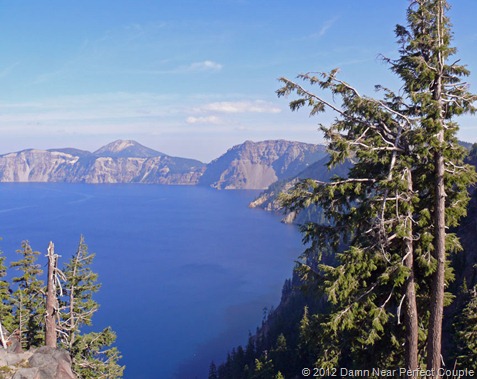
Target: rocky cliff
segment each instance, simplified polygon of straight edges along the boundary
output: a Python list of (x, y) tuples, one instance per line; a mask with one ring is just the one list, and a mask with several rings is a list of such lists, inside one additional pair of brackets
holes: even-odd
[(248, 206), (252, 208), (261, 208), (265, 210), (279, 213), (280, 212), (284, 213), (284, 218), (281, 220), (285, 223), (290, 223), (294, 222), (300, 224), (308, 221), (312, 217), (321, 217), (321, 211), (312, 206), (308, 209), (300, 213), (297, 218), (296, 212), (287, 213), (283, 210), (279, 198), (280, 193), (290, 190), (299, 179), (304, 179), (309, 178), (325, 182), (328, 182), (334, 176), (346, 177), (348, 172), (352, 165), (348, 160), (342, 164), (336, 166), (330, 170), (326, 165), (329, 160), (327, 156), (308, 166), (294, 177), (289, 179), (280, 181), (273, 184), (264, 191), (253, 201)]
[(294, 177), (308, 166), (320, 159), (326, 154), (324, 146), (282, 140), (257, 142), (247, 141), (228, 150), (225, 154), (208, 164), (207, 169), (200, 179), (199, 184), (219, 189), (264, 189), (278, 180)]
[(96, 183), (148, 183), (193, 185), (197, 183), (205, 168), (204, 164), (196, 160), (172, 157), (145, 147), (133, 141), (123, 141), (119, 140), (103, 147), (93, 153), (75, 149), (27, 150), (6, 154), (0, 156), (0, 182), (73, 182)]
[(70, 148), (43, 150), (32, 149), (0, 155), (0, 182), (41, 182), (126, 183), (152, 183), (169, 185), (193, 185), (198, 184), (220, 189), (264, 189), (274, 182), (295, 176), (326, 155), (324, 146), (282, 140), (255, 142), (247, 141), (228, 150), (225, 154), (206, 165), (197, 160), (173, 157), (146, 147), (134, 141), (126, 140), (117, 140), (93, 152)]

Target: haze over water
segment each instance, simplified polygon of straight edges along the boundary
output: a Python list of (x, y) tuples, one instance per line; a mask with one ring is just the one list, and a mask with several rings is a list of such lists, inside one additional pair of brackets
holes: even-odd
[(261, 323), (264, 308), (278, 305), (283, 281), (291, 275), (294, 261), (301, 251), (300, 235), (294, 226), (280, 224), (278, 218), (263, 211), (246, 207), (258, 191), (216, 191), (208, 188), (146, 185), (23, 184), (0, 184), (0, 236), (4, 237), (0, 245), (9, 262), (19, 259), (14, 251), (19, 248), (22, 240), (29, 239), (33, 249), (42, 251), (40, 264), (44, 265), (47, 243), (53, 240), (64, 264), (76, 249), (80, 234), (84, 235), (90, 251), (96, 253), (93, 270), (98, 273), (102, 287), (96, 298), (100, 307), (93, 320), (95, 331), (111, 325), (118, 335), (117, 344), (124, 358), (121, 363), (126, 365), (125, 379), (206, 378), (210, 360), (220, 363), (234, 346), (246, 343), (248, 333)]

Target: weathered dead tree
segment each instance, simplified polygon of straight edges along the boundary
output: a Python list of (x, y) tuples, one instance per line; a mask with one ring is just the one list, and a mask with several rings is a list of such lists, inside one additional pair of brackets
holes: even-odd
[(48, 252), (47, 256), (48, 260), (47, 294), (46, 299), (46, 318), (45, 327), (46, 331), (45, 338), (46, 346), (56, 348), (57, 346), (57, 339), (55, 315), (57, 311), (58, 305), (55, 275), (57, 264), (58, 255), (55, 254), (54, 249), (54, 244), (50, 241), (48, 248)]

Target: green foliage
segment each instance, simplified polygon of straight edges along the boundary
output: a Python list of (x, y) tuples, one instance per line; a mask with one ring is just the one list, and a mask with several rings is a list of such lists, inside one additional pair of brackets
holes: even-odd
[(269, 379), (274, 377), (274, 368), (272, 360), (267, 358), (266, 354), (260, 358), (255, 360), (255, 367), (254, 372), (251, 378), (252, 379)]
[(98, 275), (92, 272), (90, 268), (94, 258), (94, 254), (88, 253), (88, 248), (84, 241), (84, 237), (81, 236), (77, 251), (66, 265), (63, 271), (64, 278), (63, 295), (60, 299), (60, 312), (61, 318), (59, 328), (61, 332), (60, 338), (67, 349), (71, 349), (74, 342), (82, 327), (91, 325), (93, 314), (98, 310), (99, 306), (93, 299), (93, 295), (99, 290)]
[(2, 252), (0, 252), (0, 320), (1, 324), (6, 330), (11, 331), (14, 329), (15, 323), (13, 315), (12, 302), (10, 291), (10, 285), (5, 279), (7, 272), (7, 268), (5, 264), (5, 258)]
[(20, 335), (22, 346), (27, 349), (34, 346), (39, 346), (43, 343), (44, 339), (45, 292), (43, 282), (37, 278), (42, 274), (41, 266), (36, 263), (40, 252), (33, 251), (28, 241), (22, 241), (21, 248), (16, 252), (23, 257), (19, 260), (11, 263), (10, 267), (19, 271), (20, 275), (12, 279), (15, 289), (12, 296), (12, 302), (15, 320), (14, 324)]
[(286, 352), (287, 350), (287, 348), (286, 339), (282, 332), (278, 337), (277, 340), (275, 350), (277, 352)]
[(92, 297), (99, 290), (98, 275), (91, 271), (90, 267), (93, 261), (94, 255), (88, 252), (88, 247), (81, 235), (77, 251), (66, 265), (62, 273), (64, 281), (62, 288), (64, 293), (60, 297), (60, 322), (58, 326), (60, 341), (60, 345), (71, 352), (73, 363), (73, 371), (82, 379), (106, 378), (110, 379), (121, 378), (124, 368), (117, 363), (121, 357), (119, 352), (116, 348), (110, 346), (116, 341), (116, 335), (109, 327), (98, 333), (94, 332), (82, 334), (82, 327), (92, 325), (92, 317), (99, 307)]
[[(113, 345), (116, 339), (116, 335), (109, 327), (100, 332), (83, 333), (82, 327), (92, 325), (92, 316), (99, 307), (92, 297), (99, 290), (98, 275), (92, 272), (90, 267), (95, 254), (90, 254), (82, 236), (77, 250), (63, 271), (57, 270), (55, 277), (58, 291), (59, 307), (57, 314), (57, 330), (59, 334), (59, 345), (69, 351), (72, 357), (73, 368), (79, 379), (114, 379), (122, 377), (124, 367), (119, 365), (120, 353)], [(11, 293), (9, 283), (3, 280), (6, 275), (5, 258), (0, 253), (0, 323), (10, 332), (17, 331), (21, 339), (22, 346), (27, 349), (40, 346), (44, 343), (45, 333), (45, 289), (43, 283), (39, 278), (43, 273), (37, 261), (40, 252), (33, 250), (26, 240), (16, 252), (21, 255), (21, 259), (11, 263), (10, 267), (18, 271), (18, 276), (12, 278), (13, 286), (13, 293)]]
[(455, 326), (457, 331), (457, 335), (459, 343), (459, 353), (457, 360), (459, 367), (471, 369), (477, 371), (477, 285), (471, 290), (467, 292), (467, 303), (458, 321)]
[(75, 372), (80, 378), (87, 379), (115, 379), (122, 378), (124, 366), (119, 366), (117, 362), (121, 357), (116, 347), (109, 347), (116, 341), (116, 335), (109, 327), (98, 333), (93, 332), (77, 336), (70, 352), (73, 360), (73, 368)]
[[(330, 157), (329, 168), (351, 159), (354, 164), (346, 177), (336, 177), (329, 182), (307, 179), (301, 181), (282, 199), (288, 210), (297, 212), (313, 205), (322, 208), (326, 223), (315, 222), (302, 226), (303, 240), (308, 246), (302, 256), (298, 271), (303, 281), (315, 287), (319, 296), (326, 296), (331, 306), (330, 312), (317, 318), (315, 327), (321, 330), (315, 344), (328, 346), (316, 351), (318, 367), (337, 367), (345, 362), (348, 367), (372, 367), (391, 368), (402, 364), (404, 340), (413, 326), (400, 322), (402, 309), (408, 309), (417, 302), (414, 317), (419, 317), (418, 332), (422, 352), (429, 321), (427, 312), (417, 313), (417, 309), (428, 309), (433, 293), (454, 279), (448, 262), (442, 262), (437, 234), (444, 229), (438, 216), (441, 206), (445, 206), (445, 227), (455, 227), (465, 214), (469, 197), (466, 188), (476, 180), (474, 167), (464, 164), (466, 152), (458, 143), (456, 136), (457, 124), (452, 121), (455, 116), (476, 111), (473, 104), (477, 98), (468, 92), (467, 84), (461, 81), (461, 77), (470, 74), (464, 66), (446, 63), (456, 50), (451, 45), (450, 21), (440, 11), (448, 5), (444, 0), (412, 2), (408, 9), (408, 27), (396, 26), (396, 34), (400, 47), (400, 56), (397, 60), (384, 59), (403, 82), (402, 90), (398, 93), (381, 86), (375, 87), (382, 96), (379, 100), (362, 95), (352, 86), (338, 78), (338, 69), (325, 73), (308, 73), (297, 76), (306, 86), (282, 77), (283, 87), (277, 91), (278, 96), (298, 95), (290, 104), (292, 111), (308, 106), (312, 116), (330, 109), (338, 116), (333, 125), (320, 127), (327, 139)], [(445, 255), (462, 250), (458, 239), (453, 233), (445, 233)], [(433, 275), (444, 266), (443, 283), (434, 281)], [(310, 319), (308, 315), (302, 323), (302, 335), (309, 330)], [(316, 87), (332, 96), (316, 94), (306, 87)], [(449, 304), (453, 296), (444, 294), (444, 305)], [(441, 184), (446, 198), (437, 194)], [(379, 348), (393, 346), (392, 352)]]

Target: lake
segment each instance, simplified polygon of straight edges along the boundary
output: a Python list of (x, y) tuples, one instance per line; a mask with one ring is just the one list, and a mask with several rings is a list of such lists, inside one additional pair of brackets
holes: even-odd
[[(80, 234), (84, 235), (90, 251), (96, 253), (93, 270), (98, 273), (102, 288), (95, 298), (101, 305), (93, 320), (93, 330), (100, 330), (110, 324), (118, 336), (117, 345), (123, 356), (121, 363), (126, 365), (125, 379), (206, 378), (210, 361), (221, 363), (233, 346), (246, 343), (249, 331), (253, 333), (262, 320), (264, 308), (278, 305), (283, 281), (291, 275), (294, 261), (301, 251), (300, 235), (295, 227), (281, 224), (278, 217), (258, 209), (248, 209), (247, 204), (259, 193), (255, 191), (217, 191), (209, 188), (193, 187), (125, 184), (104, 185), (41, 183), (0, 183), (0, 246), (9, 262), (19, 259), (15, 252), (23, 240), (29, 240), (33, 249), (45, 252), (50, 239), (55, 243), (55, 250), (65, 263), (76, 249)], [(46, 259), (42, 253), (41, 265)]]

